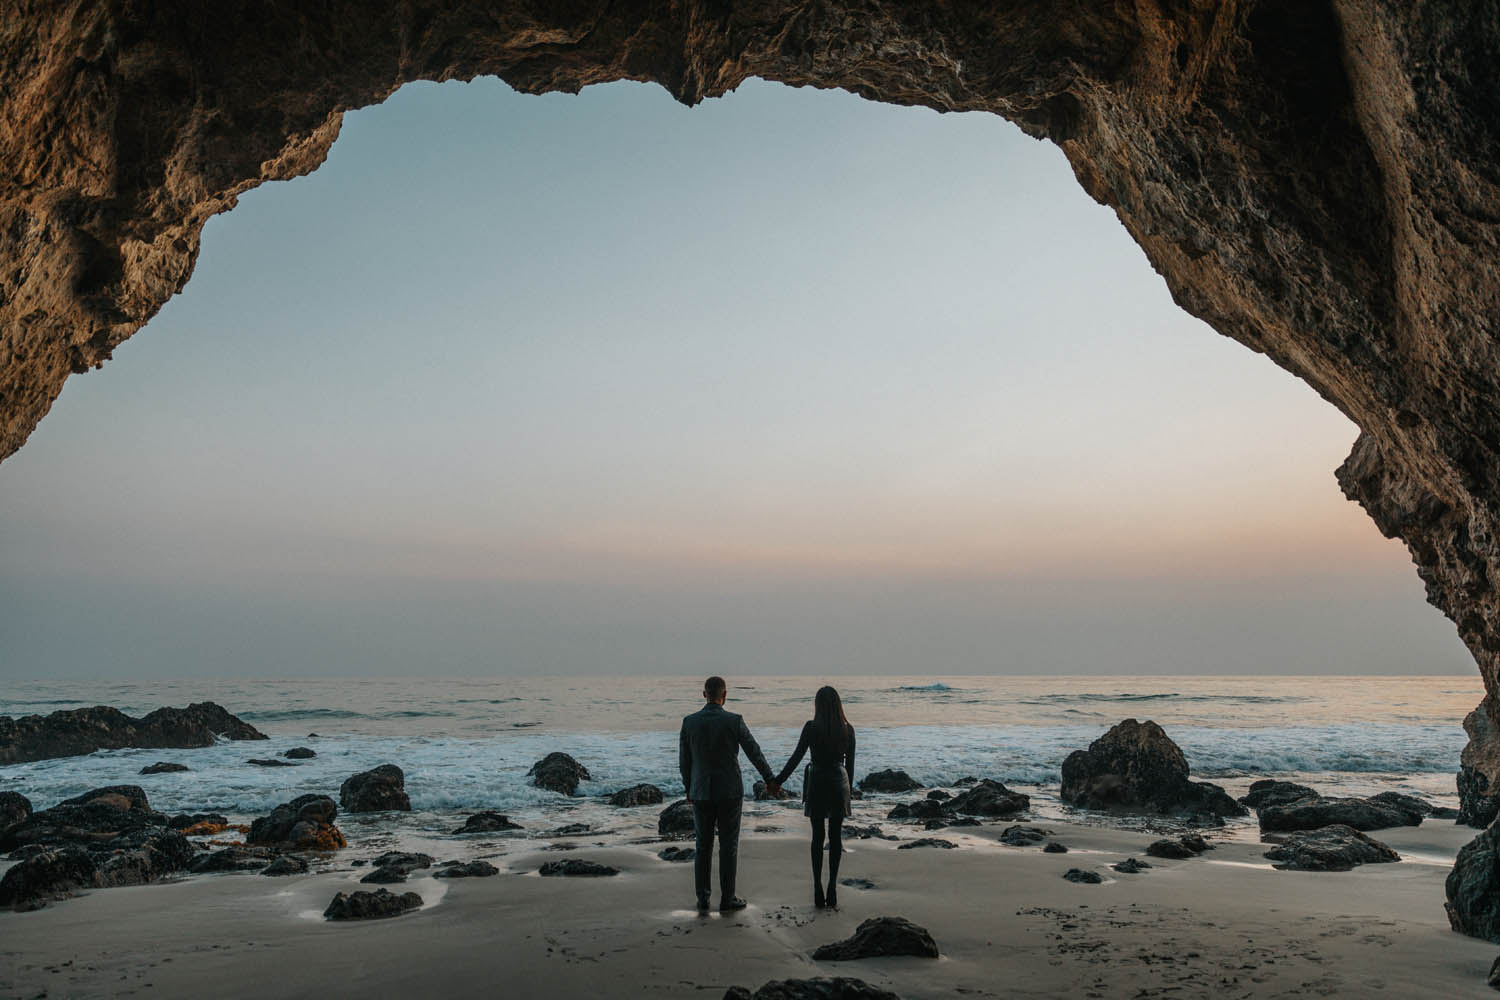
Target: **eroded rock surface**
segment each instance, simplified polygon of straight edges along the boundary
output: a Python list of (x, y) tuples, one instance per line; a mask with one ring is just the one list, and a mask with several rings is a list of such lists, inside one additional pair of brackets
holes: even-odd
[[(0, 765), (90, 754), (102, 749), (141, 748), (194, 748), (214, 745), (217, 736), (233, 740), (264, 740), (269, 738), (213, 702), (200, 702), (181, 708), (162, 707), (137, 720), (113, 708), (102, 706), (19, 717), (0, 716)], [(5, 313), (4, 296), (0, 293), (0, 317)], [(3, 348), (5, 329), (0, 326), (0, 352)], [(7, 401), (0, 387), (0, 412)], [(0, 234), (0, 249), (5, 246), (5, 237)], [(6, 214), (0, 201), (0, 219)]]
[(379, 919), (398, 916), (421, 906), (423, 901), (414, 891), (397, 895), (383, 888), (373, 892), (359, 891), (347, 894), (338, 892), (324, 912), (325, 919), (337, 921), (344, 920)]
[(1288, 834), (1275, 846), (1263, 853), (1265, 858), (1273, 861), (1276, 868), (1287, 870), (1335, 872), (1346, 871), (1363, 864), (1397, 862), (1401, 857), (1386, 844), (1371, 838), (1359, 831), (1345, 825), (1331, 825), (1319, 829)]
[(1283, 832), (1311, 830), (1334, 825), (1348, 826), (1360, 831), (1369, 831), (1401, 826), (1417, 826), (1424, 820), (1421, 812), (1398, 801), (1352, 798), (1319, 798), (1294, 800), (1283, 805), (1267, 806), (1257, 811), (1257, 816), (1262, 832)]
[(1137, 811), (1164, 814), (1210, 814), (1216, 816), (1243, 816), (1247, 810), (1212, 783), (1190, 781), (1187, 762), (1180, 749), (1155, 722), (1127, 719), (1113, 727), (1085, 750), (1074, 751), (1063, 762), (1060, 795), (1065, 802), (1088, 809)]
[(1491, 826), (1459, 850), (1454, 867), (1445, 880), (1446, 910), (1452, 930), (1500, 944), (1500, 828)]

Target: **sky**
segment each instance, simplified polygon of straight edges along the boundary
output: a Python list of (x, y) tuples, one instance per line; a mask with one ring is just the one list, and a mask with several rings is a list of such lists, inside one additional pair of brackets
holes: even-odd
[(1061, 153), (992, 115), (948, 115), (754, 81), (689, 110), (655, 87), (621, 82), (570, 95), (523, 96), (493, 80), (406, 86), (382, 106), (350, 113), (325, 165), (309, 177), (257, 188), (207, 226), (193, 280), (101, 370), (73, 377), (25, 447), (0, 467), (0, 678), (572, 674), (1472, 673), (1452, 625), (1428, 604), (1404, 546), (1384, 539), (1332, 478), (1357, 429), (1301, 382), (1182, 312), (1115, 217), (1079, 190)]

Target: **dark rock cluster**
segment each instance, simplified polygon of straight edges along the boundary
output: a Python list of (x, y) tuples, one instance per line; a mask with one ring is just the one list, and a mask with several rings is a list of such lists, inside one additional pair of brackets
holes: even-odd
[(200, 702), (181, 708), (162, 707), (138, 719), (106, 706), (53, 712), (47, 716), (34, 715), (15, 718), (0, 715), (0, 765), (90, 754), (102, 749), (143, 748), (191, 748), (212, 746), (219, 737), (235, 740), (264, 740), (269, 738), (213, 702)]

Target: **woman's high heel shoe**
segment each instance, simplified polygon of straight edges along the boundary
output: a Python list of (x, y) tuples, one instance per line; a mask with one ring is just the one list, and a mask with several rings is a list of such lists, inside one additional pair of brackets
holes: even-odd
[(820, 884), (815, 883), (814, 890), (814, 904), (815, 908), (824, 908), (826, 904), (823, 890)]
[(836, 887), (830, 883), (826, 893), (825, 908), (837, 908), (837, 900)]

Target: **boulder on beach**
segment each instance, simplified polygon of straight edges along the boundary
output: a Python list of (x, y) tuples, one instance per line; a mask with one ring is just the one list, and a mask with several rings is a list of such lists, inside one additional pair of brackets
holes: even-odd
[(858, 925), (854, 934), (848, 939), (821, 946), (812, 952), (812, 958), (821, 961), (850, 961), (868, 958), (894, 956), (939, 957), (939, 950), (930, 933), (924, 928), (902, 917), (880, 916), (867, 919)]
[(1129, 857), (1125, 861), (1113, 864), (1111, 867), (1116, 872), (1128, 874), (1137, 874), (1143, 871), (1151, 869), (1153, 866), (1147, 862), (1141, 861), (1133, 857)]
[(1066, 871), (1062, 878), (1073, 883), (1084, 884), (1099, 884), (1103, 883), (1103, 877), (1096, 871), (1074, 868)]
[(409, 871), (417, 869), (430, 867), (434, 860), (432, 856), (419, 852), (403, 852), (391, 851), (376, 857), (370, 864), (379, 867), (395, 867)]
[(887, 820), (905, 821), (909, 822), (945, 818), (948, 814), (947, 804), (925, 798), (911, 802), (898, 804), (889, 811), (886, 816)]
[(382, 885), (404, 883), (407, 879), (409, 872), (405, 869), (397, 867), (376, 867), (359, 879), (361, 884), (378, 884)]
[(324, 912), (325, 919), (337, 921), (344, 920), (379, 919), (397, 916), (422, 906), (422, 898), (412, 891), (396, 895), (385, 889), (373, 891), (356, 891), (349, 894), (338, 892)]
[(168, 773), (186, 772), (190, 770), (186, 765), (174, 762), (163, 762), (159, 761), (140, 770), (137, 774), (145, 776)]
[(96, 885), (102, 888), (145, 884), (186, 869), (196, 854), (196, 848), (181, 833), (153, 827), (126, 831), (96, 848)]
[(957, 827), (983, 826), (982, 821), (975, 817), (965, 816), (956, 817), (945, 816), (941, 818), (928, 819), (924, 825), (925, 829), (929, 830), (943, 829)]
[(686, 862), (696, 860), (696, 848), (689, 848), (670, 846), (657, 853), (660, 859), (670, 862)]
[(952, 812), (969, 815), (975, 815), (998, 818), (1012, 817), (1030, 808), (1030, 797), (1022, 793), (1012, 791), (999, 781), (986, 778), (970, 786), (966, 791), (943, 803)]
[(190, 863), (188, 867), (193, 874), (205, 874), (244, 871), (259, 871), (277, 858), (276, 852), (266, 847), (250, 847), (234, 845), (204, 854), (197, 855)]
[(903, 770), (889, 769), (870, 773), (858, 782), (858, 787), (863, 791), (873, 793), (900, 793), (922, 789), (922, 785), (913, 779)]
[(485, 811), (471, 815), (467, 818), (464, 825), (452, 831), (452, 835), (460, 835), (478, 833), (484, 833), (524, 829), (521, 825), (513, 822), (505, 815), (492, 811)]
[(1050, 853), (1054, 854), (1069, 853), (1069, 848), (1065, 845), (1059, 842), (1053, 841), (1049, 841), (1044, 845), (1042, 849), (1044, 853)]
[(387, 763), (349, 777), (340, 786), (339, 803), (349, 813), (361, 813), (391, 811), (411, 811), (410, 799), (404, 789), (404, 771), (398, 766)]
[(279, 877), (302, 874), (306, 874), (309, 870), (309, 865), (306, 859), (296, 855), (287, 854), (279, 857), (260, 871), (261, 876)]
[(0, 907), (21, 910), (34, 910), (53, 900), (67, 898), (95, 885), (97, 866), (92, 854), (79, 847), (64, 846), (44, 849), (10, 868), (0, 880)]
[(160, 708), (137, 720), (113, 708), (103, 706), (54, 712), (46, 716), (34, 715), (15, 718), (0, 715), (0, 765), (90, 754), (103, 749), (144, 748), (192, 748), (213, 746), (220, 737), (232, 740), (263, 740), (269, 738), (213, 702), (201, 702), (182, 708)]
[(1274, 868), (1286, 870), (1334, 872), (1346, 871), (1363, 864), (1397, 862), (1401, 857), (1388, 846), (1348, 826), (1334, 825), (1314, 830), (1286, 834), (1277, 845), (1266, 851), (1263, 856), (1274, 862)]
[(1439, 819), (1457, 819), (1458, 810), (1447, 807), (1440, 807), (1421, 797), (1392, 791), (1385, 791), (1369, 797), (1370, 802), (1394, 807), (1419, 814), (1424, 817)]
[(939, 838), (921, 838), (916, 840), (899, 844), (897, 850), (904, 850), (922, 848), (935, 848), (948, 850), (956, 849), (958, 845), (950, 841)]
[(310, 748), (302, 747), (294, 747), (283, 752), (281, 756), (290, 759), (311, 759), (317, 756), (316, 752)]
[(1321, 794), (1311, 787), (1292, 782), (1270, 779), (1264, 779), (1253, 782), (1244, 796), (1240, 797), (1238, 801), (1245, 806), (1259, 810), (1264, 807), (1282, 805), (1304, 799), (1313, 799), (1320, 798)]
[(1453, 931), (1500, 944), (1500, 826), (1491, 826), (1461, 848), (1445, 881), (1446, 911)]
[(11, 791), (0, 792), (0, 828), (6, 827), (14, 823), (18, 823), (30, 816), (33, 811), (32, 805), (28, 798), (20, 793)]
[(561, 876), (570, 877), (603, 877), (619, 875), (619, 869), (583, 859), (570, 858), (569, 859), (545, 862), (539, 869), (539, 875), (547, 877)]
[(1089, 749), (1072, 752), (1063, 762), (1060, 796), (1064, 802), (1087, 809), (1143, 812), (1166, 814), (1210, 813), (1219, 816), (1246, 816), (1247, 810), (1215, 784), (1189, 781), (1189, 769), (1182, 751), (1155, 722), (1126, 719), (1089, 745)]
[(901, 1000), (897, 995), (854, 978), (853, 977), (774, 980), (766, 983), (752, 993), (745, 987), (730, 987), (723, 996), (723, 1000)]
[(623, 808), (647, 805), (660, 805), (664, 800), (664, 795), (660, 787), (647, 783), (642, 783), (615, 792), (607, 798), (610, 805)]
[(1184, 834), (1174, 838), (1163, 838), (1152, 843), (1145, 849), (1148, 856), (1174, 860), (1189, 859), (1214, 848), (1199, 835), (1195, 834)]
[(1010, 846), (1021, 847), (1034, 846), (1047, 840), (1051, 835), (1053, 831), (1041, 827), (1017, 825), (1005, 828), (999, 838), (1000, 843)]
[(446, 866), (433, 873), (433, 877), (447, 879), (489, 877), (497, 875), (500, 870), (486, 860), (474, 860), (466, 863)]
[(677, 837), (695, 834), (694, 810), (691, 803), (684, 799), (671, 804), (660, 813), (658, 821), (658, 835), (664, 837)]
[(553, 752), (536, 762), (526, 774), (534, 779), (532, 783), (536, 787), (570, 796), (575, 795), (578, 784), (584, 780), (591, 780), (590, 771), (567, 753)]
[(1392, 802), (1358, 798), (1327, 798), (1319, 797), (1260, 808), (1257, 814), (1261, 832), (1290, 832), (1315, 829), (1333, 825), (1349, 826), (1361, 832), (1395, 827), (1420, 825), (1424, 817), (1420, 812)]
[(247, 838), (247, 844), (310, 850), (329, 851), (347, 847), (347, 840), (334, 824), (338, 807), (330, 797), (316, 794), (307, 794), (277, 806), (271, 813), (252, 822)]
[(168, 817), (150, 808), (144, 791), (136, 785), (119, 785), (94, 789), (44, 810), (38, 811), (0, 829), (0, 851), (10, 851), (28, 844), (59, 846), (70, 843), (93, 849), (122, 833), (145, 828), (164, 828)]

